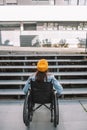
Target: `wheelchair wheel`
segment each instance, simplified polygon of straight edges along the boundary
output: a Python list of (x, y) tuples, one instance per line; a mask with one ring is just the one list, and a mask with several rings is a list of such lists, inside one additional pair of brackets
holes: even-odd
[(54, 95), (54, 128), (55, 126), (56, 128), (59, 123), (59, 108), (58, 101), (56, 97), (56, 95)]
[(24, 102), (23, 111), (23, 121), (27, 127), (28, 125), (28, 94), (26, 94)]
[(25, 98), (23, 110), (23, 121), (28, 128), (30, 125), (30, 121), (32, 121), (33, 112), (32, 111), (32, 106), (31, 99), (31, 95), (27, 94)]

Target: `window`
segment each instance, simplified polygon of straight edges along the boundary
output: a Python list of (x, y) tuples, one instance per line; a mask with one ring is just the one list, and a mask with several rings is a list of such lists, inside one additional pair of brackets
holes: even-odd
[(72, 5), (86, 5), (87, 4), (87, 0), (68, 0), (71, 2), (68, 2)]
[(63, 1), (67, 4), (65, 5), (69, 5), (69, 1), (71, 0), (65, 0)]
[(48, 0), (31, 0), (34, 1), (50, 1)]
[(4, 0), (0, 0), (0, 5), (3, 5), (4, 4)]
[(79, 0), (79, 5), (85, 5), (85, 0)]
[(24, 24), (24, 30), (32, 30), (30, 31), (35, 30), (36, 30), (36, 23), (32, 23), (28, 24)]
[(0, 30), (19, 30), (20, 29), (20, 25), (18, 24), (0, 24)]
[(5, 3), (8, 5), (16, 5), (18, 3), (17, 0), (5, 0)]
[(70, 4), (73, 5), (77, 5), (79, 1), (80, 0), (70, 0)]
[(87, 23), (84, 23), (84, 28), (82, 29), (87, 30)]
[(47, 28), (48, 24), (46, 23), (44, 23), (43, 28), (43, 30), (47, 30)]

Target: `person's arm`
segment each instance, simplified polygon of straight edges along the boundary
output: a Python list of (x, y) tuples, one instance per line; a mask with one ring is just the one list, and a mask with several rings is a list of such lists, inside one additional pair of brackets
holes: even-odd
[(32, 78), (28, 78), (28, 79), (25, 84), (23, 90), (25, 94), (26, 94), (28, 90), (30, 87), (30, 79)]
[(52, 78), (53, 84), (53, 86), (56, 90), (59, 95), (61, 95), (63, 90), (63, 87), (62, 86), (57, 79), (53, 76)]

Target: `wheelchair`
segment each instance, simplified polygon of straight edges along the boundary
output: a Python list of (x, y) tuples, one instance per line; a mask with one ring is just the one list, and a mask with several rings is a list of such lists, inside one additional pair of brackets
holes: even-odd
[[(31, 89), (29, 90), (25, 96), (25, 98), (23, 108), (23, 120), (24, 124), (28, 127), (30, 127), (30, 123), (32, 120), (34, 112), (35, 111), (41, 107), (43, 105), (48, 109), (50, 110), (51, 116), (51, 120), (49, 121), (53, 122), (54, 126), (54, 127), (58, 127), (57, 126), (59, 123), (59, 107), (57, 94), (55, 90), (54, 91), (52, 82), (39, 82), (39, 83), (36, 81), (32, 81), (31, 79)], [(35, 107), (36, 105), (37, 103), (37, 107)]]

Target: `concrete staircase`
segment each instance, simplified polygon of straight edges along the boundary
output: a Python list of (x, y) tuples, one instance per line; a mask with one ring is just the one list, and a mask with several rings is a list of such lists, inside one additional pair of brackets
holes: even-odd
[(52, 72), (62, 85), (64, 89), (63, 94), (63, 96), (78, 96), (82, 97), (83, 96), (87, 96), (87, 54), (63, 54), (51, 53), (47, 54), (43, 53), (36, 54), (32, 53), (26, 54), (12, 54), (7, 53), (3, 54), (0, 54), (0, 97), (4, 97), (6, 96), (11, 97), (13, 96), (21, 98), (23, 96), (24, 96), (23, 90), (22, 90), (27, 79), (32, 73), (36, 71), (36, 64), (38, 60), (42, 58), (46, 58), (48, 60), (49, 64), (49, 71)]

